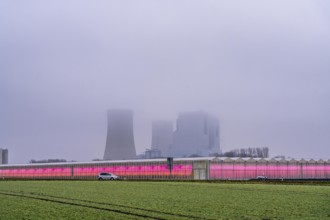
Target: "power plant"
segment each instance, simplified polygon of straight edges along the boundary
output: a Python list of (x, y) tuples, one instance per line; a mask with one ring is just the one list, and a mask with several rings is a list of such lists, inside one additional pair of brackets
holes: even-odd
[(103, 160), (113, 160), (132, 159), (136, 159), (136, 153), (134, 141), (133, 122), (133, 114), (132, 110), (122, 109), (113, 109), (108, 111), (108, 119), (107, 134), (106, 145)]
[(169, 150), (172, 144), (173, 134), (173, 123), (170, 121), (154, 121), (152, 124), (152, 133), (151, 150), (158, 150), (161, 152), (161, 156), (165, 157), (169, 156)]
[(208, 156), (215, 153), (220, 153), (219, 121), (216, 117), (201, 111), (195, 111), (193, 112), (184, 112), (179, 114), (176, 125), (176, 130), (173, 134), (173, 143), (170, 151), (172, 156), (176, 157), (180, 157), (193, 155), (204, 156)]
[[(170, 121), (159, 120), (152, 123), (152, 132), (151, 149), (146, 151), (150, 154), (147, 158), (164, 157), (184, 157), (193, 155), (200, 156), (209, 156), (213, 154), (220, 153), (219, 120), (214, 116), (202, 111), (194, 111), (190, 112), (183, 112), (178, 115), (175, 132), (173, 129), (173, 123)], [(118, 109), (113, 109), (108, 111), (108, 126), (105, 153), (103, 159), (107, 160), (136, 159), (136, 153), (134, 141), (133, 120), (133, 114), (132, 110)]]

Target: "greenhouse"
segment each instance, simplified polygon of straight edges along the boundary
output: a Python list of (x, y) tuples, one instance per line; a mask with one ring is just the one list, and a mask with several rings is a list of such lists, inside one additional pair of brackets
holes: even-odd
[(120, 176), (121, 179), (155, 179), (164, 180), (168, 179), (187, 180), (243, 180), (254, 179), (258, 176), (265, 176), (269, 179), (330, 179), (330, 160), (298, 160), (292, 159), (288, 160), (282, 159), (248, 158), (201, 157), (197, 158), (175, 158), (172, 160), (168, 158), (141, 160), (128, 160), (106, 161), (84, 162), (46, 163), (32, 164), (0, 165), (0, 176), (3, 179), (97, 179), (99, 173), (104, 172), (108, 172)]

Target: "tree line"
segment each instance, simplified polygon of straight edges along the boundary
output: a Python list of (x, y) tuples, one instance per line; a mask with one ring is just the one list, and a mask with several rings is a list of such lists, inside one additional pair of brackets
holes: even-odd
[(54, 163), (63, 162), (67, 162), (67, 160), (63, 159), (48, 159), (38, 160), (32, 159), (28, 162), (31, 163)]
[(261, 158), (268, 158), (269, 156), (269, 149), (268, 147), (264, 147), (260, 148), (261, 147), (256, 147), (254, 148), (251, 147), (247, 148), (243, 148), (231, 150), (230, 151), (219, 154), (214, 154), (210, 156), (227, 157), (244, 157)]
[(223, 155), (227, 157), (244, 157), (261, 158), (268, 158), (269, 156), (269, 148), (267, 147), (263, 147), (261, 148), (257, 147), (253, 148), (249, 147), (250, 148), (245, 148), (235, 149), (228, 152), (225, 152)]

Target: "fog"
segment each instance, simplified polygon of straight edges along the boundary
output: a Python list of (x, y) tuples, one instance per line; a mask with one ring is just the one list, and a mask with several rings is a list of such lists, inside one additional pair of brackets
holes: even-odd
[(5, 0), (0, 2), (0, 147), (9, 149), (9, 163), (25, 163), (32, 159), (64, 158), (68, 160), (87, 161), (104, 156), (107, 123), (106, 110), (113, 108), (128, 108), (134, 110), (134, 130), (136, 150), (139, 154), (151, 146), (151, 121), (161, 119), (175, 121), (179, 112), (201, 110), (214, 114), (221, 120), (221, 151), (250, 147), (269, 147), (271, 156), (281, 155), (297, 158), (330, 159), (330, 3), (325, 0), (312, 0), (264, 1), (260, 0), (238, 1), (217, 0), (141, 1), (72, 1), (23, 1)]

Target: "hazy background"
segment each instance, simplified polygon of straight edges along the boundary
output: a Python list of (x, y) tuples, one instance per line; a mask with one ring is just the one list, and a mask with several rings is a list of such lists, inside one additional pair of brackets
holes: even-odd
[(326, 0), (298, 0), (274, 1), (254, 0), (245, 1), (225, 0), (211, 0), (118, 1), (98, 0), (94, 1), (72, 0), (44, 1), (28, 1), (2, 0), (0, 4), (0, 147), (9, 149), (9, 163), (24, 163), (32, 159), (63, 158), (69, 160), (85, 161), (103, 157), (105, 145), (107, 120), (106, 111), (110, 108), (130, 108), (134, 110), (135, 143), (138, 154), (151, 145), (151, 121), (157, 119), (175, 120), (179, 111), (204, 110), (219, 117), (221, 124), (221, 147), (223, 151), (244, 147), (269, 147), (271, 156), (282, 155), (298, 158), (330, 159), (330, 2)]

